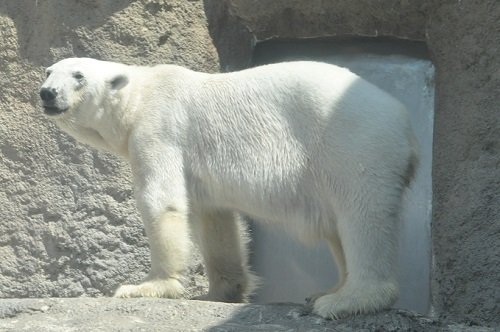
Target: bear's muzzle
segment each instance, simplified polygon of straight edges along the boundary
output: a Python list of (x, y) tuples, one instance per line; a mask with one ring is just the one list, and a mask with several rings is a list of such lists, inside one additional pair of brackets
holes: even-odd
[(68, 109), (61, 109), (60, 107), (56, 106), (56, 102), (57, 92), (54, 88), (42, 88), (40, 91), (40, 98), (42, 99), (43, 103), (42, 105), (44, 109), (44, 113), (48, 115), (56, 115), (61, 114), (67, 110)]

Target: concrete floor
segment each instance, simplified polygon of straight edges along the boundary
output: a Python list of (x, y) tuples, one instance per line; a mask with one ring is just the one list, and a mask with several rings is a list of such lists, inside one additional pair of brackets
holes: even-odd
[(289, 331), (312, 331), (321, 332), (342, 331), (346, 332), (357, 331), (400, 331), (433, 332), (443, 331), (458, 332), (468, 331), (475, 332), (492, 332), (493, 329), (444, 322), (407, 311), (394, 309), (376, 314), (358, 316), (336, 321), (328, 320), (307, 313), (302, 306), (290, 304), (261, 305), (255, 304), (233, 304), (195, 301), (143, 298), (135, 299), (93, 298), (50, 298), (46, 299), (0, 299), (0, 331), (66, 332), (71, 331), (106, 331), (135, 331), (160, 331), (177, 332), (198, 331), (221, 332)]

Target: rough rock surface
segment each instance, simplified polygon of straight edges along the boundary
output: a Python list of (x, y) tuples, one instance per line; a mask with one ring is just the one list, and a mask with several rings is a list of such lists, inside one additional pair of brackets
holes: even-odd
[[(71, 0), (62, 2), (46, 1), (0, 1), (0, 184), (0, 258), (0, 297), (94, 296), (109, 295), (123, 282), (136, 283), (144, 277), (149, 268), (149, 251), (141, 222), (136, 211), (130, 181), (130, 172), (127, 164), (108, 154), (96, 151), (76, 142), (58, 129), (42, 115), (37, 92), (44, 76), (44, 67), (66, 56), (88, 56), (136, 64), (175, 63), (199, 70), (215, 71), (218, 65), (216, 53), (207, 29), (202, 3), (198, 1), (83, 1)], [(199, 256), (195, 255), (191, 269), (191, 279), (186, 280), (189, 295), (197, 295), (207, 289)]]
[(336, 321), (326, 320), (314, 315), (308, 314), (306, 309), (300, 306), (291, 304), (257, 305), (214, 303), (209, 302), (161, 299), (82, 299), (42, 299), (0, 300), (0, 331), (45, 331), (49, 332), (66, 331), (163, 331), (176, 332), (199, 331), (222, 332), (287, 331), (338, 332), (361, 331), (403, 331), (426, 332), (442, 331), (459, 332), (490, 332), (494, 329), (454, 324), (448, 324), (403, 310), (392, 310), (370, 315)]
[[(148, 247), (133, 203), (128, 166), (118, 159), (76, 143), (44, 118), (38, 105), (37, 89), (43, 78), (43, 67), (67, 56), (88, 56), (134, 64), (173, 63), (204, 71), (229, 70), (251, 65), (253, 48), (258, 41), (280, 38), (383, 36), (424, 41), (437, 70), (433, 178), (434, 187), (432, 295), (434, 313), (442, 319), (451, 319), (468, 325), (435, 325), (450, 330), (473, 330), (470, 325), (500, 326), (498, 286), (500, 273), (499, 237), (500, 229), (500, 130), (498, 104), (500, 85), (500, 3), (496, 0), (442, 1), (372, 0), (280, 0), (272, 1), (222, 0), (132, 0), (100, 1), (96, 0), (32, 1), (3, 0), (0, 6), (0, 298), (97, 296), (108, 295), (122, 282), (137, 282), (146, 274), (149, 264)], [(258, 324), (274, 324), (273, 312), (288, 311), (282, 306), (238, 306), (179, 301), (143, 300), (120, 302), (110, 299), (81, 299), (77, 300), (45, 300), (41, 308), (28, 300), (2, 300), (0, 312), (7, 312), (0, 324), (5, 329), (33, 323), (31, 330), (45, 330), (42, 326), (68, 326), (82, 330), (80, 317), (87, 317), (89, 324), (108, 324), (107, 317), (118, 317), (114, 324), (128, 324), (122, 329), (142, 329), (132, 318), (119, 320), (128, 310), (147, 320), (146, 306), (155, 313), (153, 318), (162, 324), (169, 320), (162, 312), (176, 311), (185, 321), (183, 305), (189, 306), (190, 313), (212, 312), (208, 323), (222, 326), (219, 330), (237, 330), (232, 324), (254, 324), (262, 330), (274, 328)], [(191, 277), (186, 280), (189, 295), (195, 295), (207, 289), (199, 257), (194, 255)], [(349, 330), (351, 325), (324, 325), (323, 330)], [(402, 318), (400, 312), (391, 311), (389, 320)], [(360, 318), (339, 324), (366, 324)]]

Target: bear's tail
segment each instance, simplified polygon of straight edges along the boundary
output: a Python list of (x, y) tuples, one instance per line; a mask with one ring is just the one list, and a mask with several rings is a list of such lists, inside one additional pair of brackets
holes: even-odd
[(419, 146), (417, 141), (414, 135), (412, 134), (410, 138), (410, 145), (411, 149), (407, 168), (404, 179), (406, 187), (408, 187), (414, 179), (416, 175), (417, 169), (419, 165)]

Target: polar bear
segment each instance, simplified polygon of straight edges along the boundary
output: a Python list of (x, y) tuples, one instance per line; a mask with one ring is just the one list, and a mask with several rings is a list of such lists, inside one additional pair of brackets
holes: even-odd
[(397, 271), (398, 221), (404, 191), (412, 179), (418, 160), (417, 147), (407, 112), (402, 104), (378, 88), (343, 68), (319, 62), (290, 62), (268, 65), (232, 73), (212, 74), (196, 72), (174, 65), (159, 65), (152, 67), (131, 66), (87, 58), (68, 58), (49, 67), (40, 94), (45, 113), (65, 131), (81, 141), (124, 157), (130, 162), (137, 205), (144, 223), (151, 250), (151, 269), (147, 278), (140, 285), (123, 285), (115, 292), (117, 297), (159, 297), (178, 298), (184, 293), (180, 280), (186, 267), (191, 228), (203, 254), (209, 280), (209, 292), (203, 299), (230, 302), (244, 302), (257, 285), (248, 263), (245, 230), (239, 220), (240, 214), (267, 222), (280, 224), (306, 242), (327, 241), (339, 270), (340, 280), (334, 288), (309, 298), (313, 312), (327, 318), (338, 318), (360, 313), (374, 312), (391, 306), (398, 297)]

